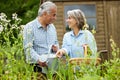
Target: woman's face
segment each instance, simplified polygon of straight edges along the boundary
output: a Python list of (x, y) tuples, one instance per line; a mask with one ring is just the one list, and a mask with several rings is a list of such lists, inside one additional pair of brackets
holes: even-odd
[(67, 24), (68, 22), (69, 28), (73, 29), (76, 25), (77, 27), (77, 23), (76, 20), (72, 17), (67, 17), (69, 18), (66, 20)]

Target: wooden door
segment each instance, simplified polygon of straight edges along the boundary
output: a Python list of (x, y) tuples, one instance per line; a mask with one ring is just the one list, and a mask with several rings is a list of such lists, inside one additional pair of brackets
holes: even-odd
[[(110, 52), (109, 51), (110, 55), (109, 55), (111, 58), (111, 53), (110, 40), (111, 36), (112, 38), (116, 44), (118, 48), (119, 47), (120, 49), (120, 33), (119, 35), (120, 31), (120, 1), (106, 1), (105, 7), (106, 15), (106, 26), (104, 27), (107, 27), (107, 31), (105, 32), (107, 32), (108, 42), (108, 48)], [(120, 58), (120, 53), (118, 55)]]

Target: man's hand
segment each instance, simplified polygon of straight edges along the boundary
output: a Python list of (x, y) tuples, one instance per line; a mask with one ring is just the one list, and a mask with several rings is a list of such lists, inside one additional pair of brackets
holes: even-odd
[(56, 53), (58, 50), (58, 46), (54, 45), (52, 45), (52, 52)]
[(46, 62), (44, 62), (38, 61), (38, 64), (42, 67), (47, 67), (47, 66)]

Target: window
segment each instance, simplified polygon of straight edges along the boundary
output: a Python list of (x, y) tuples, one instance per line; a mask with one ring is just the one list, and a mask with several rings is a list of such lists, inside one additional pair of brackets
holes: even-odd
[[(64, 10), (65, 20), (67, 17), (67, 12), (68, 10), (77, 9), (81, 9), (84, 13), (86, 17), (87, 21), (87, 23), (89, 26), (89, 30), (96, 29), (97, 25), (96, 24), (96, 9), (95, 4), (76, 4), (74, 5), (66, 5), (64, 6)], [(66, 27), (66, 30), (69, 30), (67, 24), (68, 23), (65, 23)]]

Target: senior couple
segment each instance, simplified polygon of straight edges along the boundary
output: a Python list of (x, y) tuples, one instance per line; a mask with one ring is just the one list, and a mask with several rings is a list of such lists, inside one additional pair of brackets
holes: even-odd
[[(86, 19), (84, 14), (80, 9), (76, 9), (68, 11), (67, 13), (68, 19), (67, 17), (66, 21), (71, 29), (71, 31), (66, 33), (65, 34), (63, 38), (63, 43), (61, 48), (59, 48), (59, 44), (58, 43), (56, 29), (53, 23), (56, 19), (57, 13), (57, 7), (53, 2), (47, 1), (40, 5), (38, 12), (38, 16), (32, 21), (26, 24), (25, 28), (24, 26), (23, 36), (24, 50), (26, 57), (26, 62), (34, 66), (34, 71), (37, 72), (43, 72), (44, 74), (44, 70), (43, 69), (48, 67), (52, 62), (49, 63), (49, 60), (46, 58), (50, 58), (48, 56), (61, 58), (62, 56), (67, 54), (71, 58), (78, 58), (84, 57), (84, 45), (88, 45), (92, 52), (91, 58), (96, 56), (97, 49), (96, 44), (94, 37), (91, 32), (85, 29), (87, 26)], [(49, 55), (50, 54), (55, 54), (53, 55)]]

